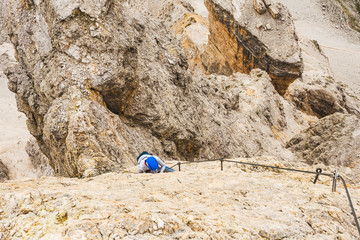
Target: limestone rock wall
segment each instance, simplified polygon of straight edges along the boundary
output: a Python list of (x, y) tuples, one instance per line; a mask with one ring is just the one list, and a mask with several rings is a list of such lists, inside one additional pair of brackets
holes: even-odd
[(336, 113), (336, 112), (353, 114), (360, 117), (360, 102), (356, 93), (354, 93), (350, 87), (336, 80), (330, 66), (328, 58), (326, 57), (317, 41), (305, 38), (301, 38), (299, 42), (303, 53), (304, 71), (301, 79), (295, 80), (289, 87), (284, 97), (295, 104), (296, 107), (307, 114), (321, 118)]
[[(234, 2), (228, 4), (231, 13), (240, 16), (237, 21), (242, 27), (256, 38), (252, 43), (255, 49), (257, 44), (266, 46), (266, 50), (281, 62), (291, 62), (292, 57), (284, 58), (292, 54), (300, 56), (303, 67), (301, 69), (301, 78), (297, 78), (294, 82), (290, 84), (294, 79), (284, 85), (284, 91), (286, 99), (294, 103), (296, 107), (305, 113), (319, 118), (338, 112), (349, 113), (359, 115), (359, 102), (356, 98), (356, 94), (351, 92), (350, 88), (338, 82), (333, 73), (328, 60), (317, 41), (302, 37), (298, 39), (294, 28), (293, 19), (285, 7), (273, 1), (256, 0), (252, 2), (254, 10), (251, 7), (251, 3), (247, 1), (238, 5)], [(158, 19), (173, 32), (179, 40), (188, 60), (190, 73), (194, 75), (208, 73), (207, 66), (213, 65), (213, 71), (222, 74), (231, 74), (233, 70), (229, 69), (229, 64), (238, 52), (235, 41), (228, 38), (226, 26), (220, 25), (214, 28), (214, 21), (210, 24), (208, 19), (214, 19), (203, 4), (189, 1), (175, 2), (168, 0), (156, 7), (149, 1), (133, 1), (134, 7), (143, 10), (145, 15), (149, 15), (153, 18)], [(243, 62), (242, 58), (237, 58), (234, 64), (244, 66), (233, 71), (245, 71), (241, 69), (252, 69), (251, 62)], [(227, 12), (222, 10), (219, 15)], [(210, 36), (210, 26), (213, 32)], [(273, 84), (280, 84), (280, 82), (275, 83), (273, 78)], [(274, 86), (279, 90), (279, 85)], [(216, 33), (223, 30), (223, 33)]]
[[(183, 1), (179, 2), (168, 0), (156, 7), (149, 1), (133, 1), (132, 4), (143, 10), (145, 14), (161, 21), (169, 29), (174, 32), (175, 36), (182, 42), (182, 47), (188, 59), (190, 69), (193, 74), (200, 73), (230, 75), (235, 72), (249, 73), (253, 68), (260, 68), (268, 72), (278, 93), (284, 94), (290, 83), (302, 75), (303, 64), (294, 25), (288, 10), (280, 4), (270, 1), (266, 4), (262, 1), (245, 1), (241, 2), (231, 1), (208, 1), (197, 3), (190, 1)], [(264, 8), (264, 12), (258, 13), (256, 9), (260, 2)]]
[(360, 121), (356, 116), (347, 114), (337, 113), (323, 118), (317, 122), (312, 124), (309, 128), (294, 137), (287, 143), (287, 147), (291, 148), (301, 158), (305, 159), (308, 164), (317, 164), (322, 163), (326, 165), (343, 166), (354, 168), (359, 168), (360, 156)]
[[(136, 122), (139, 128), (145, 128), (150, 125), (156, 125), (158, 115), (165, 115), (169, 105), (171, 101), (161, 96), (166, 86), (170, 84), (173, 88), (167, 88), (171, 97), (183, 91), (189, 78), (184, 71), (188, 65), (178, 49), (167, 35), (165, 29), (155, 24), (147, 23), (145, 19), (131, 17), (131, 13), (121, 7), (121, 3), (112, 4), (109, 0), (93, 5), (91, 1), (85, 2), (74, 2), (63, 7), (62, 1), (41, 2), (23, 1), (25, 2), (9, 1), (11, 40), (15, 46), (20, 65), (8, 70), (9, 88), (16, 93), (19, 107), (28, 117), (28, 127), (32, 135), (36, 137), (41, 149), (49, 159), (52, 166), (57, 174), (71, 176), (88, 176), (106, 171), (115, 170), (122, 166), (134, 163), (134, 156), (146, 148), (161, 149), (160, 142), (146, 130), (141, 131), (130, 127), (131, 121)], [(150, 106), (152, 98), (163, 100), (162, 105)], [(168, 113), (169, 119), (181, 114), (177, 113)], [(126, 117), (127, 126), (120, 119), (119, 115)], [(138, 111), (139, 105), (144, 111)], [(132, 149), (127, 145), (131, 141)], [(158, 38), (152, 36), (163, 36)]]
[[(117, 170), (134, 164), (137, 155), (146, 149), (165, 159), (195, 160), (200, 158), (241, 157), (272, 155), (291, 161), (295, 155), (283, 146), (295, 135), (308, 126), (308, 120), (313, 121), (317, 118), (306, 116), (278, 94), (283, 94), (293, 79), (302, 75), (302, 60), (294, 28), (288, 12), (279, 4), (266, 4), (266, 11), (260, 15), (254, 8), (252, 0), (238, 5), (229, 2), (205, 1), (209, 14), (209, 38), (205, 41), (194, 42), (197, 46), (187, 49), (183, 38), (178, 41), (170, 31), (183, 31), (189, 23), (197, 23), (204, 31), (202, 36), (207, 36), (206, 16), (195, 13), (185, 14), (199, 7), (186, 1), (174, 4), (167, 1), (157, 17), (153, 7), (147, 1), (148, 10), (138, 10), (140, 2), (86, 1), (12, 1), (8, 4), (10, 39), (15, 47), (19, 64), (7, 69), (6, 74), (9, 79), (9, 89), (16, 93), (19, 110), (26, 114), (29, 131), (35, 138), (41, 150), (49, 160), (56, 175), (86, 177)], [(206, 69), (219, 75), (190, 74), (195, 67), (188, 64), (200, 64)], [(344, 111), (345, 105), (339, 104), (337, 111)], [(188, 29), (188, 37), (197, 31)], [(200, 50), (192, 55), (191, 48)], [(252, 69), (261, 67), (268, 72)], [(222, 69), (230, 65), (226, 74)], [(281, 38), (283, 44), (279, 45), (279, 33)], [(212, 63), (215, 71), (209, 70)], [(237, 73), (239, 70), (250, 75)], [(218, 53), (211, 55), (212, 49)], [(259, 19), (257, 23), (251, 19)]]
[[(285, 7), (280, 4), (268, 6), (269, 11), (259, 14), (253, 6), (253, 1), (249, 0), (240, 2), (208, 0), (205, 3), (209, 11), (209, 23), (210, 33), (207, 54), (203, 59), (204, 66), (209, 73), (215, 73), (229, 75), (233, 72), (239, 72), (248, 73), (255, 68), (260, 68), (268, 72), (277, 91), (281, 94), (285, 94), (288, 87), (295, 79), (301, 77), (303, 66), (300, 49), (298, 44), (294, 26), (289, 13)], [(274, 12), (270, 9), (276, 9), (277, 13), (273, 16)]]
[(275, 92), (268, 75), (261, 71), (252, 71), (250, 76), (240, 74), (227, 77), (207, 76), (190, 77), (187, 70), (188, 64), (179, 44), (161, 23), (139, 16), (134, 8), (120, 2), (102, 1), (93, 6), (91, 1), (69, 3), (66, 7), (56, 0), (48, 2), (10, 1), (9, 6), (11, 40), (15, 47), (20, 64), (6, 71), (9, 81), (9, 88), (16, 93), (19, 109), (27, 115), (28, 128), (37, 141), (41, 151), (48, 157), (56, 175), (69, 176), (90, 176), (119, 169), (134, 164), (137, 155), (144, 150), (149, 150), (165, 158), (189, 160), (202, 158), (274, 154), (284, 159), (292, 158), (291, 152), (283, 149), (283, 143), (307, 125), (300, 114)]

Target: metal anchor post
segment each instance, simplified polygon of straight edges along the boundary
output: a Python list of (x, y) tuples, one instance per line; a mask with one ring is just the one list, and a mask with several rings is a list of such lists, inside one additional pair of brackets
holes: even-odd
[(317, 174), (315, 178), (313, 183), (315, 184), (317, 182), (319, 175), (322, 171), (322, 169), (321, 168), (317, 168), (316, 171)]
[(333, 175), (333, 181), (332, 188), (332, 192), (336, 192), (336, 186), (337, 178), (339, 177), (339, 173), (338, 170), (334, 170)]

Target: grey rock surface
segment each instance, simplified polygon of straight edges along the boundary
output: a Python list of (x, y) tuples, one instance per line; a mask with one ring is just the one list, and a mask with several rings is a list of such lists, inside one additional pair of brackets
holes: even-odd
[(49, 164), (49, 160), (41, 151), (35, 139), (31, 138), (27, 143), (25, 149), (33, 166), (38, 173), (39, 176), (54, 176), (54, 171)]
[[(316, 117), (306, 116), (276, 92), (284, 93), (288, 86), (302, 71), (302, 60), (297, 38), (290, 15), (281, 5), (275, 4), (284, 19), (274, 19), (269, 12), (260, 16), (256, 11), (251, 0), (235, 6), (230, 2), (206, 1), (209, 17), (210, 40), (199, 41), (204, 48), (193, 56), (199, 56), (206, 53), (206, 47), (216, 44), (229, 52), (212, 55), (219, 71), (224, 56), (233, 56), (232, 39), (222, 39), (228, 35), (224, 17), (228, 16), (234, 24), (234, 29), (244, 29), (242, 37), (253, 36), (242, 44), (255, 50), (262, 45), (267, 52), (255, 61), (252, 55), (246, 55), (251, 61), (242, 61), (248, 75), (230, 72), (225, 76), (197, 74), (189, 75), (189, 55), (184, 53), (186, 46), (178, 41), (170, 31), (180, 21), (179, 31), (190, 23), (200, 23), (195, 29), (206, 28), (206, 18), (193, 12), (199, 7), (186, 1), (174, 4), (167, 0), (157, 18), (154, 6), (138, 12), (140, 2), (136, 1), (132, 3), (103, 1), (98, 2), (53, 0), (48, 3), (27, 1), (22, 2), (10, 1), (8, 7), (10, 38), (15, 47), (19, 64), (4, 71), (9, 79), (9, 89), (16, 93), (18, 109), (26, 114), (28, 127), (57, 175), (66, 176), (89, 177), (110, 171), (116, 171), (134, 164), (137, 155), (146, 149), (166, 159), (196, 160), (202, 158), (235, 157), (248, 157), (264, 155), (274, 155), (284, 160), (293, 161), (294, 154), (284, 146), (293, 136), (308, 127), (308, 122), (335, 112), (356, 113), (358, 107), (351, 105), (340, 89), (330, 94), (322, 88), (306, 90), (295, 87), (289, 90), (289, 98), (300, 110)], [(275, 63), (266, 72), (252, 69), (267, 56)], [(274, 75), (292, 78), (284, 82), (274, 82)], [(250, 19), (260, 19), (263, 26), (272, 25), (266, 29), (257, 28), (258, 23)], [(311, 77), (300, 82), (307, 86), (315, 79)], [(283, 44), (277, 45), (280, 33)], [(143, 4), (149, 7), (150, 1)], [(322, 79), (318, 85), (324, 84)]]
[(322, 163), (326, 165), (343, 166), (355, 168), (359, 168), (360, 164), (360, 121), (356, 116), (347, 114), (335, 113), (335, 114), (325, 117), (314, 123), (307, 129), (294, 137), (287, 143), (287, 147), (291, 148), (298, 156), (306, 160), (307, 163), (312, 165)]
[(84, 2), (73, 2), (64, 8), (60, 1), (51, 1), (49, 5), (42, 2), (27, 2), (27, 8), (20, 8), (18, 1), (11, 1), (9, 5), (11, 40), (15, 47), (20, 64), (5, 71), (9, 79), (9, 89), (16, 93), (19, 109), (27, 115), (28, 128), (37, 141), (41, 151), (48, 157), (56, 175), (69, 176), (91, 176), (110, 171), (115, 171), (133, 164), (140, 151), (150, 150), (166, 158), (190, 160), (201, 158), (238, 156), (257, 156), (263, 154), (275, 154), (283, 159), (291, 157), (291, 152), (284, 150), (283, 143), (292, 135), (307, 126), (301, 115), (276, 93), (267, 74), (261, 71), (253, 71), (250, 76), (238, 74), (229, 77), (203, 76), (191, 78), (187, 72), (188, 64), (182, 50), (165, 27), (156, 21), (147, 21), (146, 17), (139, 17), (132, 8), (125, 8), (122, 3), (101, 2), (92, 8), (86, 8)]
[(8, 40), (7, 29), (6, 25), (7, 21), (7, 6), (8, 0), (4, 0), (0, 2), (0, 45)]
[[(312, 182), (313, 177), (301, 173), (270, 171), (263, 168), (254, 168), (224, 162), (224, 171), (220, 170), (219, 161), (203, 164), (184, 165), (181, 172), (165, 174), (136, 174), (136, 170), (122, 173), (110, 173), (87, 179), (76, 179), (47, 177), (25, 181), (9, 181), (0, 185), (0, 236), (14, 240), (23, 239), (161, 239), (169, 240), (176, 239), (279, 239), (343, 239), (352, 240), (358, 239), (358, 233), (353, 223), (353, 219), (346, 201), (346, 192), (339, 187), (336, 193), (331, 192), (331, 179), (321, 176), (316, 186)], [(241, 161), (264, 162), (283, 166), (269, 157), (255, 159), (233, 159)], [(353, 199), (360, 193), (359, 188), (351, 188)], [(360, 201), (354, 201), (354, 208), (360, 209)]]

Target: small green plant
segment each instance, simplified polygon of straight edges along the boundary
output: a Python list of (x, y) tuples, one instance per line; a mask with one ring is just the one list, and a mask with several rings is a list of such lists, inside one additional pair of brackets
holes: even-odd
[(327, 82), (331, 83), (335, 83), (335, 79), (331, 76), (326, 76), (325, 78)]
[(196, 19), (192, 17), (190, 19), (189, 17), (188, 23), (185, 28), (186, 28), (191, 25), (191, 24), (196, 23)]
[(356, 4), (356, 8), (359, 14), (360, 14), (360, 2), (357, 2)]
[(321, 48), (319, 44), (316, 40), (311, 40), (311, 41), (321, 54), (322, 53), (323, 53)]

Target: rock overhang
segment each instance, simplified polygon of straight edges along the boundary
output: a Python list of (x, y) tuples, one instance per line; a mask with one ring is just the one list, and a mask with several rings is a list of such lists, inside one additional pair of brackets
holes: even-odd
[[(300, 49), (293, 22), (289, 13), (285, 7), (279, 4), (276, 5), (281, 17), (277, 18), (272, 17), (270, 11), (263, 14), (258, 14), (254, 8), (251, 0), (241, 1), (232, 1), (206, 0), (205, 3), (209, 11), (210, 44), (207, 52), (210, 56), (204, 61), (206, 70), (210, 73), (230, 74), (237, 71), (247, 73), (254, 68), (260, 68), (268, 72), (272, 79), (275, 87), (279, 93), (283, 95), (291, 83), (302, 75), (303, 66)], [(220, 70), (223, 68), (211, 68), (213, 64), (223, 66), (226, 71)], [(223, 60), (215, 57), (217, 55), (224, 55)]]

